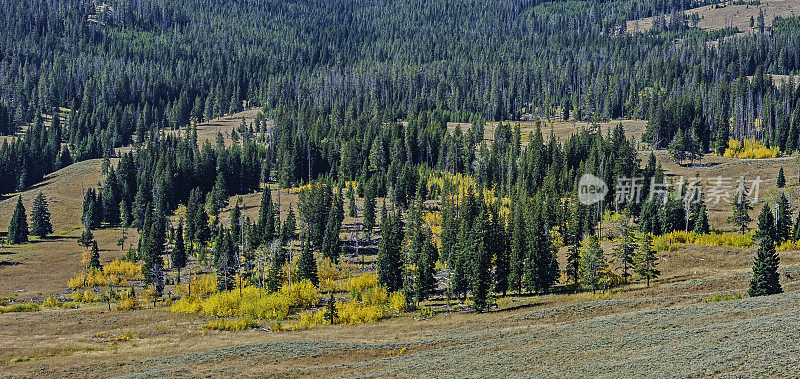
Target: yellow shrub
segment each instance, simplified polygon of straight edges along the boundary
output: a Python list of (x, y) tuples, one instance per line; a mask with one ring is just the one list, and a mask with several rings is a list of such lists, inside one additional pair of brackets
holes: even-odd
[(400, 313), (405, 311), (407, 301), (404, 295), (400, 292), (393, 292), (390, 297), (390, 305), (392, 309), (396, 312)]
[(128, 297), (124, 299), (117, 304), (117, 310), (133, 310), (140, 309), (140, 307), (139, 302), (137, 297), (133, 296), (134, 297)]
[(377, 286), (366, 290), (362, 294), (362, 302), (367, 305), (376, 306), (382, 306), (386, 304), (389, 300), (389, 295), (386, 289), (380, 286)]
[(267, 294), (255, 287), (251, 286), (226, 292), (219, 292), (204, 300), (196, 298), (183, 298), (172, 305), (171, 310), (176, 313), (196, 313), (201, 311), (206, 314), (221, 317), (232, 317), (236, 316), (257, 319), (285, 319), (292, 310), (316, 306), (319, 301), (319, 292), (308, 280), (297, 283), (293, 283), (290, 290), (288, 285), (283, 286), (279, 291)]
[(80, 274), (73, 278), (69, 279), (68, 284), (69, 288), (76, 289), (86, 287), (94, 287), (111, 285), (118, 286), (126, 286), (130, 280), (142, 280), (143, 276), (140, 264), (124, 261), (116, 260), (107, 264), (100, 270), (91, 270), (84, 274)]
[(98, 294), (97, 294), (90, 290), (86, 290), (82, 293), (78, 291), (72, 293), (72, 297), (73, 301), (78, 302), (90, 303), (102, 301), (102, 297)]
[(365, 305), (355, 301), (349, 300), (351, 301), (340, 302), (336, 304), (339, 321), (348, 324), (355, 324), (378, 321), (386, 316), (383, 307), (377, 306)]
[(239, 319), (219, 319), (211, 321), (202, 326), (206, 329), (218, 330), (235, 331), (239, 331), (247, 329), (258, 328), (259, 324), (255, 320), (248, 318), (243, 318)]
[(312, 311), (312, 310), (303, 311), (298, 314), (299, 318), (297, 322), (288, 323), (285, 325), (283, 325), (283, 329), (288, 330), (307, 330), (326, 323), (325, 317), (325, 310)]
[(0, 307), (0, 314), (6, 313), (19, 312), (30, 312), (39, 311), (40, 307), (34, 303), (22, 303), (20, 304), (16, 304), (4, 307)]
[(724, 153), (725, 158), (726, 157), (749, 159), (757, 159), (774, 158), (780, 155), (780, 151), (777, 147), (769, 148), (765, 146), (760, 142), (754, 139), (747, 139), (742, 142), (732, 139), (728, 142), (728, 147)]
[(377, 274), (373, 273), (367, 273), (358, 277), (349, 279), (346, 285), (346, 289), (350, 294), (351, 298), (355, 300), (361, 300), (362, 293), (367, 290), (377, 286), (378, 284), (378, 279)]
[(63, 303), (54, 297), (47, 297), (43, 302), (43, 306), (46, 307), (54, 308), (61, 307)]
[(128, 261), (115, 260), (108, 263), (103, 267), (103, 273), (107, 275), (115, 275), (128, 280), (143, 280), (142, 268), (140, 264)]
[(786, 241), (777, 246), (777, 250), (783, 251), (796, 250), (800, 250), (800, 241)]

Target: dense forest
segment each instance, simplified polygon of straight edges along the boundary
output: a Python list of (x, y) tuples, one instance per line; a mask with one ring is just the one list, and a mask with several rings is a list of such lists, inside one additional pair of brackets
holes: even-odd
[[(87, 192), (82, 219), (88, 248), (92, 229), (110, 225), (134, 226), (143, 235), (130, 259), (145, 261), (146, 282), (159, 283), (166, 246), (178, 246), (169, 218), (182, 204), (187, 207), (178, 238), (200, 254), (211, 250), (221, 289), (228, 289), (240, 267), (252, 272), (256, 258), (239, 241), (245, 233), (252, 248), (302, 238), (301, 278), (315, 279), (312, 250), (338, 261), (345, 189), (369, 200), (370, 226), (380, 226), (377, 269), (380, 282), (390, 291), (404, 290), (420, 301), (436, 287), (432, 277), (435, 261), (446, 262), (450, 271), (449, 294), (460, 299), (471, 293), (476, 310), (484, 310), (488, 292), (548, 292), (563, 271), (577, 283), (581, 274), (594, 290), (602, 250), (595, 234), (605, 210), (625, 211), (643, 233), (660, 234), (680, 230), (709, 231), (703, 205), (686, 209), (675, 194), (640, 204), (615, 199), (614, 187), (620, 177), (664, 178), (653, 154), (644, 165), (638, 160), (637, 142), (628, 140), (621, 126), (605, 135), (584, 130), (565, 141), (545, 137), (547, 120), (573, 120), (590, 123), (626, 118), (649, 119), (643, 141), (681, 157), (724, 152), (730, 140), (755, 139), (788, 153), (800, 149), (800, 91), (788, 84), (774, 85), (772, 75), (796, 75), (800, 69), (800, 18), (778, 19), (767, 29), (761, 16), (755, 32), (733, 36), (738, 30), (703, 31), (686, 10), (712, 2), (691, 0), (544, 1), (382, 1), (128, 0), (90, 1), (0, 0), (0, 110), (0, 134), (26, 133), (0, 147), (0, 194), (25, 190), (55, 170), (86, 159), (119, 157), (100, 186)], [(278, 217), (266, 195), (259, 220), (241, 222), (236, 203), (229, 228), (220, 224), (217, 217), (231, 195), (261, 190), (263, 183), (277, 183), (282, 189), (304, 186), (298, 206), (299, 228), (293, 217)], [(247, 106), (263, 109), (259, 119), (238, 129), (236, 143), (197, 146), (196, 123), (241, 111)], [(575, 199), (577, 179), (593, 173), (612, 187), (601, 206), (585, 207)], [(438, 200), (441, 218), (440, 252), (422, 221), (426, 200)], [(553, 232), (572, 249), (567, 268), (559, 268), (554, 255)], [(629, 34), (626, 22), (654, 16), (653, 30)], [(535, 120), (542, 126), (525, 136), (512, 121)], [(498, 121), (492, 144), (484, 141), (485, 123)], [(115, 148), (131, 145), (135, 152), (118, 155)], [(633, 248), (624, 248), (625, 262), (633, 263)], [(642, 263), (654, 261), (645, 243)], [(388, 200), (377, 211), (376, 197)], [(657, 271), (646, 266), (647, 281)], [(284, 262), (282, 252), (271, 261)]]

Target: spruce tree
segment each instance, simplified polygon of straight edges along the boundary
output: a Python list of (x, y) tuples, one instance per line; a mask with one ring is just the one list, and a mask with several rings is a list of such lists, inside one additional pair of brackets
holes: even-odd
[(264, 244), (270, 243), (275, 236), (275, 222), (276, 214), (274, 205), (272, 201), (271, 191), (268, 187), (263, 190), (260, 206), (259, 217), (257, 223), (257, 228), (260, 242)]
[(473, 254), (472, 259), (473, 264), (472, 275), (472, 286), (471, 291), (473, 304), (472, 307), (475, 312), (483, 312), (487, 306), (487, 298), (489, 293), (491, 281), (491, 255), (487, 247), (488, 225), (486, 211), (481, 211), (474, 223), (472, 230), (472, 237), (470, 242), (473, 246), (471, 250)]
[(525, 259), (528, 255), (527, 250), (527, 243), (524, 218), (520, 205), (516, 205), (512, 208), (511, 221), (509, 225), (511, 240), (509, 266), (510, 266), (508, 277), (508, 285), (510, 289), (515, 291), (519, 294), (522, 290), (523, 278), (525, 267)]
[(658, 257), (652, 243), (652, 234), (645, 233), (640, 240), (639, 247), (635, 262), (637, 275), (645, 279), (648, 287), (650, 286), (650, 280), (657, 278), (661, 272), (654, 267), (658, 264)]
[(187, 255), (186, 246), (184, 240), (184, 231), (183, 222), (181, 219), (175, 233), (175, 240), (173, 249), (171, 253), (171, 257), (173, 268), (178, 269), (178, 281), (180, 281), (180, 270), (186, 266), (187, 262)]
[(707, 211), (705, 205), (701, 205), (698, 209), (695, 218), (694, 223), (694, 227), (693, 232), (700, 234), (705, 234), (709, 233), (709, 226), (707, 216)]
[(296, 221), (294, 212), (292, 208), (290, 207), (281, 229), (280, 241), (281, 245), (285, 245), (296, 238)]
[(91, 243), (90, 261), (89, 264), (90, 269), (98, 270), (102, 268), (100, 261), (99, 251), (97, 241), (93, 240)]
[(370, 236), (374, 228), (376, 220), (376, 202), (374, 185), (371, 179), (369, 184), (365, 193), (363, 208), (364, 228), (367, 232)]
[(303, 244), (303, 248), (297, 263), (297, 276), (299, 281), (308, 280), (316, 287), (319, 283), (319, 278), (317, 272), (317, 264), (312, 251), (308, 239)]
[(281, 286), (284, 280), (284, 273), (283, 268), (286, 262), (286, 258), (287, 254), (285, 249), (279, 244), (276, 244), (272, 249), (272, 253), (270, 259), (270, 265), (268, 274), (267, 285), (268, 290), (271, 292), (277, 291)]
[(510, 269), (509, 248), (509, 240), (504, 227), (505, 221), (499, 214), (497, 206), (492, 207), (490, 226), (490, 240), (488, 244), (493, 256), (494, 268), (494, 285), (493, 289), (495, 293), (500, 293), (504, 296), (506, 295), (509, 287), (509, 273)]
[(607, 265), (605, 260), (604, 253), (597, 235), (591, 235), (582, 241), (580, 252), (580, 277), (583, 285), (591, 287), (594, 292), (603, 281), (603, 273)]
[[(382, 219), (381, 226), (381, 238), (378, 244), (377, 261), (377, 271), (379, 283), (390, 292), (398, 291), (403, 285), (403, 274), (404, 263), (402, 251), (403, 229), (402, 222), (399, 214), (391, 215), (386, 214)], [(385, 204), (382, 212), (386, 212)]]
[(218, 288), (221, 291), (228, 291), (234, 288), (234, 278), (239, 267), (238, 256), (233, 237), (230, 232), (221, 228), (216, 234), (215, 243), (215, 266), (217, 274)]
[(740, 229), (742, 234), (745, 233), (751, 220), (752, 220), (749, 211), (753, 209), (745, 193), (742, 185), (737, 190), (731, 205), (732, 205), (733, 213), (728, 219), (736, 228)]
[(43, 238), (52, 233), (53, 233), (53, 229), (50, 218), (51, 216), (48, 208), (48, 204), (42, 192), (39, 192), (34, 201), (31, 216), (31, 233), (35, 235)]
[(779, 258), (775, 249), (775, 244), (773, 240), (774, 230), (774, 221), (771, 213), (767, 206), (764, 206), (760, 215), (758, 224), (759, 228), (756, 234), (759, 240), (759, 245), (752, 270), (753, 270), (753, 276), (750, 282), (748, 293), (751, 297), (776, 294), (781, 293), (782, 289), (779, 280), (779, 276), (777, 271), (779, 263)]
[(353, 189), (352, 185), (349, 185), (347, 189), (346, 195), (348, 199), (348, 208), (349, 216), (353, 218), (357, 217), (357, 213), (356, 198), (354, 189)]
[(7, 240), (9, 244), (20, 244), (28, 241), (28, 227), (26, 211), (21, 199), (21, 196), (18, 196), (18, 200), (8, 229)]
[(335, 263), (338, 263), (341, 252), (341, 242), (339, 237), (340, 225), (336, 217), (336, 212), (329, 212), (328, 219), (321, 249), (322, 255)]
[(784, 175), (784, 171), (782, 167), (780, 167), (776, 181), (777, 187), (780, 188), (784, 188), (786, 183), (786, 180)]
[(613, 254), (617, 261), (619, 266), (622, 270), (622, 276), (625, 283), (627, 284), (630, 276), (629, 269), (633, 266), (636, 253), (638, 247), (635, 234), (634, 226), (625, 219), (621, 223), (619, 237), (616, 239)]
[(792, 225), (791, 212), (788, 200), (782, 192), (778, 200), (776, 223), (776, 228), (773, 242), (777, 245), (791, 238), (792, 234)]

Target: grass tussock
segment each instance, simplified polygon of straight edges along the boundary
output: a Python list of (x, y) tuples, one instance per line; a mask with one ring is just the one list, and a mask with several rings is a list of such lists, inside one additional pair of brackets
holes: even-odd
[(43, 301), (42, 307), (52, 308), (74, 309), (79, 306), (73, 302), (63, 302), (56, 298), (51, 296), (47, 298)]
[(732, 295), (728, 294), (716, 294), (714, 295), (709, 297), (703, 300), (705, 304), (706, 303), (721, 302), (727, 301), (738, 300), (742, 299), (742, 295), (736, 294)]

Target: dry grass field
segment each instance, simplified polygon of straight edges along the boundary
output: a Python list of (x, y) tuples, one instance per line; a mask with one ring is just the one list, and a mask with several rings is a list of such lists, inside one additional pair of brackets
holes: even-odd
[[(745, 297), (755, 249), (685, 245), (660, 255), (661, 277), (648, 288), (641, 281), (617, 287), (606, 293), (559, 293), (543, 296), (511, 296), (499, 299), (490, 314), (475, 315), (440, 298), (429, 304), (440, 310), (434, 317), (415, 313), (370, 324), (323, 326), (308, 331), (270, 332), (268, 326), (239, 332), (210, 331), (203, 328), (209, 317), (169, 313), (166, 306), (130, 311), (108, 310), (106, 303), (82, 305), (76, 309), (49, 309), (33, 312), (0, 314), (0, 368), (5, 376), (230, 376), (233, 372), (246, 376), (496, 376), (500, 373), (519, 376), (567, 376), (580, 375), (677, 377), (734, 374), (789, 376), (797, 372), (800, 353), (796, 348), (800, 328), (800, 251), (781, 251), (781, 282), (786, 294), (763, 298)], [(44, 182), (21, 195), (27, 208), (38, 191), (46, 192), (56, 232), (52, 238), (0, 249), (0, 295), (19, 302), (67, 293), (66, 282), (82, 270), (78, 243), (83, 188), (95, 185), (101, 178), (101, 159), (74, 164), (47, 177)], [(799, 187), (798, 161), (792, 157), (763, 160), (747, 160), (709, 156), (696, 165), (678, 165), (663, 151), (657, 151), (658, 160), (671, 177), (762, 177), (762, 193), (773, 192), (778, 168), (783, 167), (791, 191)], [(123, 255), (116, 244), (119, 228), (96, 230), (103, 263)], [(708, 204), (711, 228), (728, 229), (729, 203)], [(273, 201), (280, 204), (284, 214), (290, 205), (297, 211), (296, 191), (273, 191)], [(261, 193), (242, 195), (243, 214), (256, 220)], [(16, 199), (12, 196), (0, 202), (0, 225), (7, 225)], [(639, 141), (645, 121), (622, 121), (629, 136)], [(554, 134), (562, 141), (577, 130), (574, 124), (553, 124)], [(742, 295), (745, 299), (720, 302), (705, 302), (719, 294)], [(205, 138), (216, 139), (215, 125), (200, 126)], [(219, 218), (226, 225), (235, 197)], [(233, 129), (242, 120), (238, 116), (224, 124)], [(564, 266), (566, 249), (560, 249), (559, 262)], [(487, 139), (493, 135), (493, 125), (487, 126)], [(610, 242), (603, 242), (607, 255), (611, 252)], [(360, 222), (348, 217), (345, 226)], [(137, 241), (134, 231), (127, 242)], [(534, 125), (522, 125), (525, 133)], [(602, 125), (603, 131), (617, 122)], [(641, 153), (643, 163), (649, 153)], [(755, 219), (759, 206), (751, 213)]]
[[(761, 0), (761, 6), (733, 5), (731, 1), (724, 6), (716, 8), (709, 5), (685, 11), (685, 15), (697, 14), (701, 18), (697, 26), (705, 30), (718, 30), (728, 27), (734, 27), (745, 33), (751, 33), (756, 30), (750, 27), (750, 17), (757, 19), (760, 9), (764, 14), (765, 26), (770, 28), (775, 17), (792, 17), (800, 14), (800, 2), (793, 0)], [(631, 33), (649, 31), (653, 25), (653, 17), (627, 22), (627, 31)]]

